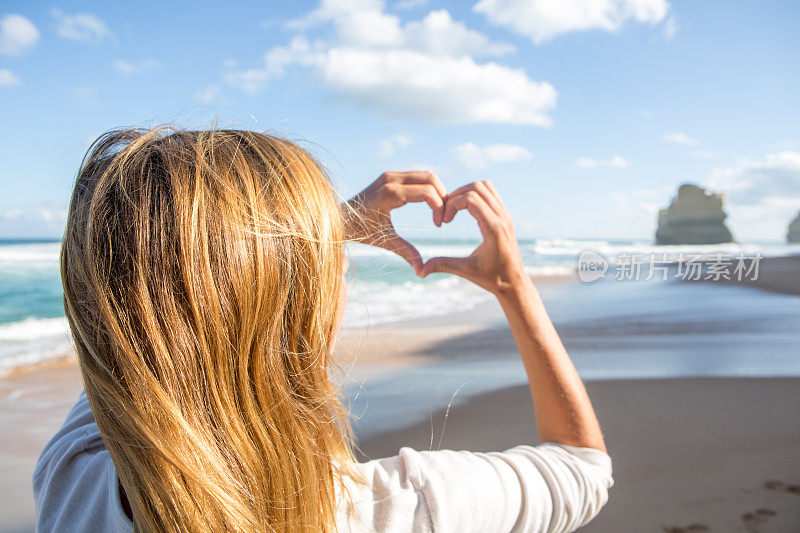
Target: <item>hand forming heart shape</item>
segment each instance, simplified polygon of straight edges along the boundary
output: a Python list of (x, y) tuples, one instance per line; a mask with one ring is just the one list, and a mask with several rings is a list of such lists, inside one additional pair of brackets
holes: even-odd
[(442, 224), (444, 201), (447, 195), (445, 187), (434, 173), (425, 171), (386, 172), (348, 203), (353, 212), (348, 214), (346, 232), (350, 238), (363, 243), (380, 247), (396, 253), (405, 259), (412, 267), (417, 275), (421, 273), (423, 262), (418, 250), (410, 243), (398, 235), (391, 221), (390, 212), (408, 203), (425, 202), (432, 208), (434, 224), (438, 227)]
[[(451, 273), (469, 280), (497, 295), (520, 287), (530, 280), (525, 272), (519, 252), (510, 216), (493, 184), (487, 181), (470, 183), (448, 194), (438, 176), (428, 171), (386, 172), (349, 202), (345, 219), (348, 238), (395, 252), (409, 262), (418, 276), (423, 277), (435, 272)], [(415, 247), (396, 233), (391, 221), (390, 211), (412, 202), (425, 202), (432, 208), (433, 222), (437, 227), (452, 221), (458, 211), (466, 209), (477, 221), (484, 240), (468, 257), (434, 257), (423, 263), (421, 256)]]

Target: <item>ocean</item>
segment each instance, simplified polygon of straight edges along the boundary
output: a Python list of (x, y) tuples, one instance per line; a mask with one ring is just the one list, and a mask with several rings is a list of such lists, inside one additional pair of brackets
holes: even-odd
[[(63, 356), (69, 352), (71, 344), (66, 320), (63, 313), (58, 264), (59, 241), (0, 241), (0, 376), (19, 368)], [(433, 275), (425, 279), (418, 279), (402, 259), (382, 250), (361, 245), (349, 245), (348, 252), (351, 267), (348, 273), (348, 293), (349, 303), (344, 322), (344, 327), (356, 327), (445, 314), (473, 307), (491, 298), (488, 293), (466, 281), (450, 275)], [(736, 244), (696, 247), (655, 246), (649, 242), (552, 239), (520, 240), (520, 247), (524, 263), (530, 274), (540, 276), (556, 276), (574, 273), (579, 255), (583, 250), (591, 250), (613, 261), (621, 254), (666, 254), (671, 257), (687, 252), (716, 253), (779, 256), (800, 252), (797, 246), (777, 244)], [(462, 240), (427, 240), (416, 244), (424, 258), (440, 255), (461, 256), (469, 254), (478, 242)]]

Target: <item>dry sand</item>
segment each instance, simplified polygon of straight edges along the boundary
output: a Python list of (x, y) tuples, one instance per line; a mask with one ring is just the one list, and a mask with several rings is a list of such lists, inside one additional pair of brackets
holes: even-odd
[[(615, 483), (609, 504), (585, 530), (601, 532), (690, 531), (736, 531), (783, 532), (798, 531), (800, 517), (800, 379), (789, 378), (745, 379), (691, 379), (600, 381), (586, 384), (599, 415), (614, 463)], [(75, 366), (65, 366), (14, 378), (13, 389), (6, 379), (0, 382), (0, 464), (4, 465), (0, 486), (0, 531), (31, 531), (34, 522), (30, 478), (37, 453), (62, 420), (81, 388)], [(443, 411), (433, 414), (433, 440), (429, 421), (373, 438), (359, 444), (366, 457), (394, 455), (402, 445), (429, 450), (431, 441), (442, 449), (501, 450), (519, 444), (536, 442), (533, 409), (527, 385), (479, 395), (451, 409), (445, 425)]]
[[(584, 531), (609, 532), (660, 532), (738, 531), (781, 532), (800, 531), (800, 378), (745, 379), (675, 379), (589, 382), (587, 387), (600, 419), (614, 466), (615, 485), (608, 504)], [(366, 441), (359, 445), (367, 458), (396, 454), (401, 445), (429, 450), (431, 441), (445, 449), (502, 450), (518, 444), (536, 444), (535, 420), (528, 386), (520, 386), (477, 396), (451, 409), (445, 425), (444, 412), (433, 414), (433, 440), (429, 420)]]
[(2, 472), (0, 479), (0, 531), (33, 531), (34, 513), (31, 479), (36, 459), (43, 446), (61, 425), (67, 413), (79, 396), (82, 385), (77, 367), (71, 362), (0, 380), (0, 468)]

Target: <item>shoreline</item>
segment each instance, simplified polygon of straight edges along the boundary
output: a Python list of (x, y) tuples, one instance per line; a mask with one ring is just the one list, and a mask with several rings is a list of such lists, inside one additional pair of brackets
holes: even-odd
[[(748, 527), (763, 522), (766, 531), (788, 531), (800, 524), (800, 454), (800, 410), (783, 408), (796, 404), (800, 394), (800, 378), (679, 378), (675, 379), (587, 381), (589, 394), (598, 414), (614, 466), (615, 485), (611, 490), (610, 502), (583, 531), (610, 532), (669, 531), (673, 533), (707, 531), (757, 531)], [(477, 395), (457, 406), (434, 412), (430, 421), (422, 421), (360, 442), (361, 460), (396, 454), (402, 445), (423, 449), (468, 449), (472, 451), (499, 451), (521, 444), (537, 444), (534, 410), (528, 387), (523, 385)]]
[(685, 280), (690, 283), (708, 283), (724, 285), (739, 285), (782, 294), (800, 295), (800, 255), (787, 255), (789, 256), (761, 258), (759, 276), (755, 279), (745, 278), (741, 280), (721, 279), (716, 281), (708, 280)]
[[(342, 367), (363, 366), (378, 363), (391, 369), (449, 357), (445, 355), (425, 356), (429, 351), (424, 347), (436, 342), (441, 348), (443, 337), (439, 328), (446, 327), (446, 337), (456, 337), (476, 332), (487, 326), (487, 317), (493, 324), (505, 321), (502, 313), (495, 312), (500, 308), (490, 296), (485, 301), (474, 303), (466, 310), (454, 310), (423, 316), (392, 321), (383, 321), (362, 326), (344, 327), (337, 342), (338, 354), (334, 357)], [(680, 283), (751, 288), (779, 294), (800, 295), (800, 254), (762, 258), (758, 279), (727, 280), (685, 279)], [(47, 368), (75, 364), (74, 350), (70, 348), (54, 356), (28, 364), (18, 365), (0, 373), (0, 380), (10, 379)], [(570, 274), (530, 275), (545, 300), (561, 286), (581, 283), (576, 272)], [(406, 328), (414, 329), (414, 336), (405, 336), (402, 343), (395, 343), (393, 337)], [(380, 356), (369, 355), (378, 351)]]

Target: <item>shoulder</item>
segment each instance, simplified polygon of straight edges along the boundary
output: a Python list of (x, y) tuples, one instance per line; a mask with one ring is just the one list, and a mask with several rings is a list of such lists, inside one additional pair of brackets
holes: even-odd
[(62, 427), (45, 446), (37, 462), (33, 476), (33, 487), (38, 531), (74, 530), (79, 531), (132, 531), (132, 523), (123, 512), (119, 491), (119, 480), (111, 458), (103, 442), (84, 392), (69, 413)]
[[(421, 451), (406, 447), (400, 449), (398, 455), (352, 465), (351, 472), (361, 479), (345, 478), (346, 492), (340, 502), (339, 528), (346, 521), (352, 531), (455, 531), (510, 530), (515, 520), (514, 508), (519, 506), (519, 497), (503, 488), (507, 483), (517, 483), (515, 473), (495, 468), (490, 455), (472, 452), (447, 450)], [(500, 528), (484, 529), (493, 525)]]
[(458, 531), (544, 531), (557, 524), (556, 530), (571, 530), (601, 507), (607, 498), (607, 490), (613, 484), (610, 457), (601, 451), (547, 443), (536, 446), (521, 445), (502, 452), (477, 452), (448, 450), (422, 451), (402, 447), (397, 456), (373, 460), (353, 465), (353, 472), (362, 482), (345, 478), (346, 493), (340, 504), (340, 521), (361, 525), (350, 530), (427, 531), (433, 530)]

